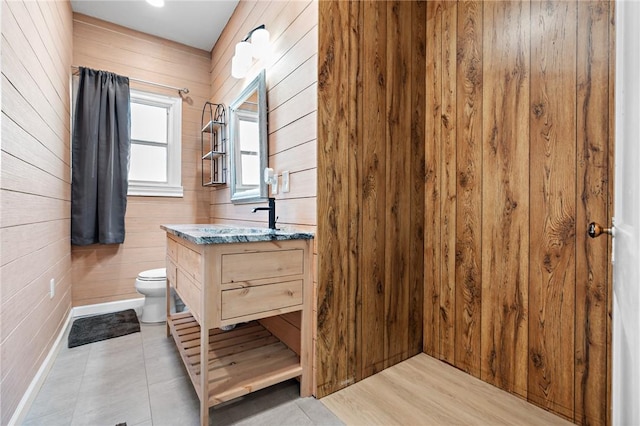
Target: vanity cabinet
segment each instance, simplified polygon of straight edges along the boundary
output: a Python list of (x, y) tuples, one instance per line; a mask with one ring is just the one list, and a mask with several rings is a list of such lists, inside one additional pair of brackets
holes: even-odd
[[(312, 392), (312, 274), (312, 245), (310, 239), (213, 243), (198, 243), (168, 232), (167, 237), (167, 292), (172, 286), (188, 308), (187, 312), (166, 315), (168, 332), (174, 339), (201, 403), (201, 424), (208, 424), (209, 407), (297, 376), (301, 384), (301, 396), (310, 396)], [(231, 325), (236, 327), (229, 331), (222, 330)], [(173, 228), (162, 226), (168, 231)]]

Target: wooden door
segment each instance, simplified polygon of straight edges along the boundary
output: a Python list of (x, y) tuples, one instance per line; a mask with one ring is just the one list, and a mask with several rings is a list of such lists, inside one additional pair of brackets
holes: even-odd
[(593, 217), (610, 217), (613, 104), (614, 34), (613, 3), (602, 1), (442, 2), (427, 2), (427, 78), (425, 260), (424, 347), (425, 352), (578, 423), (604, 424), (608, 422), (610, 329), (609, 245), (606, 240), (587, 241), (586, 226)]

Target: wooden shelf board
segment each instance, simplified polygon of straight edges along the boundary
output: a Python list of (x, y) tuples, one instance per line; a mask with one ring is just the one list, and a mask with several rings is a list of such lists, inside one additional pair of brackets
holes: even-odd
[[(209, 329), (209, 357), (208, 366), (209, 374), (208, 405), (213, 406), (302, 374), (302, 369), (299, 357), (255, 320), (225, 332), (218, 329)], [(189, 373), (192, 382), (201, 401), (203, 400), (200, 390), (200, 326), (190, 313), (181, 313), (168, 316), (169, 327), (178, 347), (180, 355)]]

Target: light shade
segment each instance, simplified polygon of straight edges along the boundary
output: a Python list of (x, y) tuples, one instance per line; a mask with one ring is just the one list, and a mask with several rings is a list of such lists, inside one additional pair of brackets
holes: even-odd
[(235, 54), (232, 60), (232, 68), (231, 73), (234, 78), (240, 79), (246, 76), (253, 63), (253, 58), (261, 59), (270, 53), (270, 46), (269, 41), (270, 35), (268, 31), (261, 25), (250, 32), (244, 40), (236, 44), (235, 49)]
[(267, 29), (261, 28), (253, 32), (251, 36), (252, 54), (254, 58), (261, 58), (268, 54), (270, 45), (269, 46), (269, 41), (270, 35)]
[(232, 76), (235, 78), (241, 78), (245, 77), (252, 63), (252, 45), (248, 42), (244, 41), (236, 44), (234, 57), (232, 59)]
[(252, 59), (250, 55), (248, 61), (247, 59), (237, 55), (232, 58), (232, 68), (231, 73), (233, 78), (239, 79), (245, 77), (251, 65), (251, 61)]
[(252, 46), (249, 42), (245, 41), (244, 41), (237, 43), (235, 47), (235, 56), (247, 61), (251, 61), (252, 57)]

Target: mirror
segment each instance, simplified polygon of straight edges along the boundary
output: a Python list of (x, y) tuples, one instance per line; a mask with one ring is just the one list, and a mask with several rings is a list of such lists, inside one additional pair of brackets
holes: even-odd
[(262, 177), (263, 171), (267, 166), (268, 153), (266, 83), (265, 70), (263, 69), (230, 106), (229, 110), (230, 136), (230, 169), (231, 201), (235, 203), (245, 203), (266, 200), (268, 196), (268, 188)]

